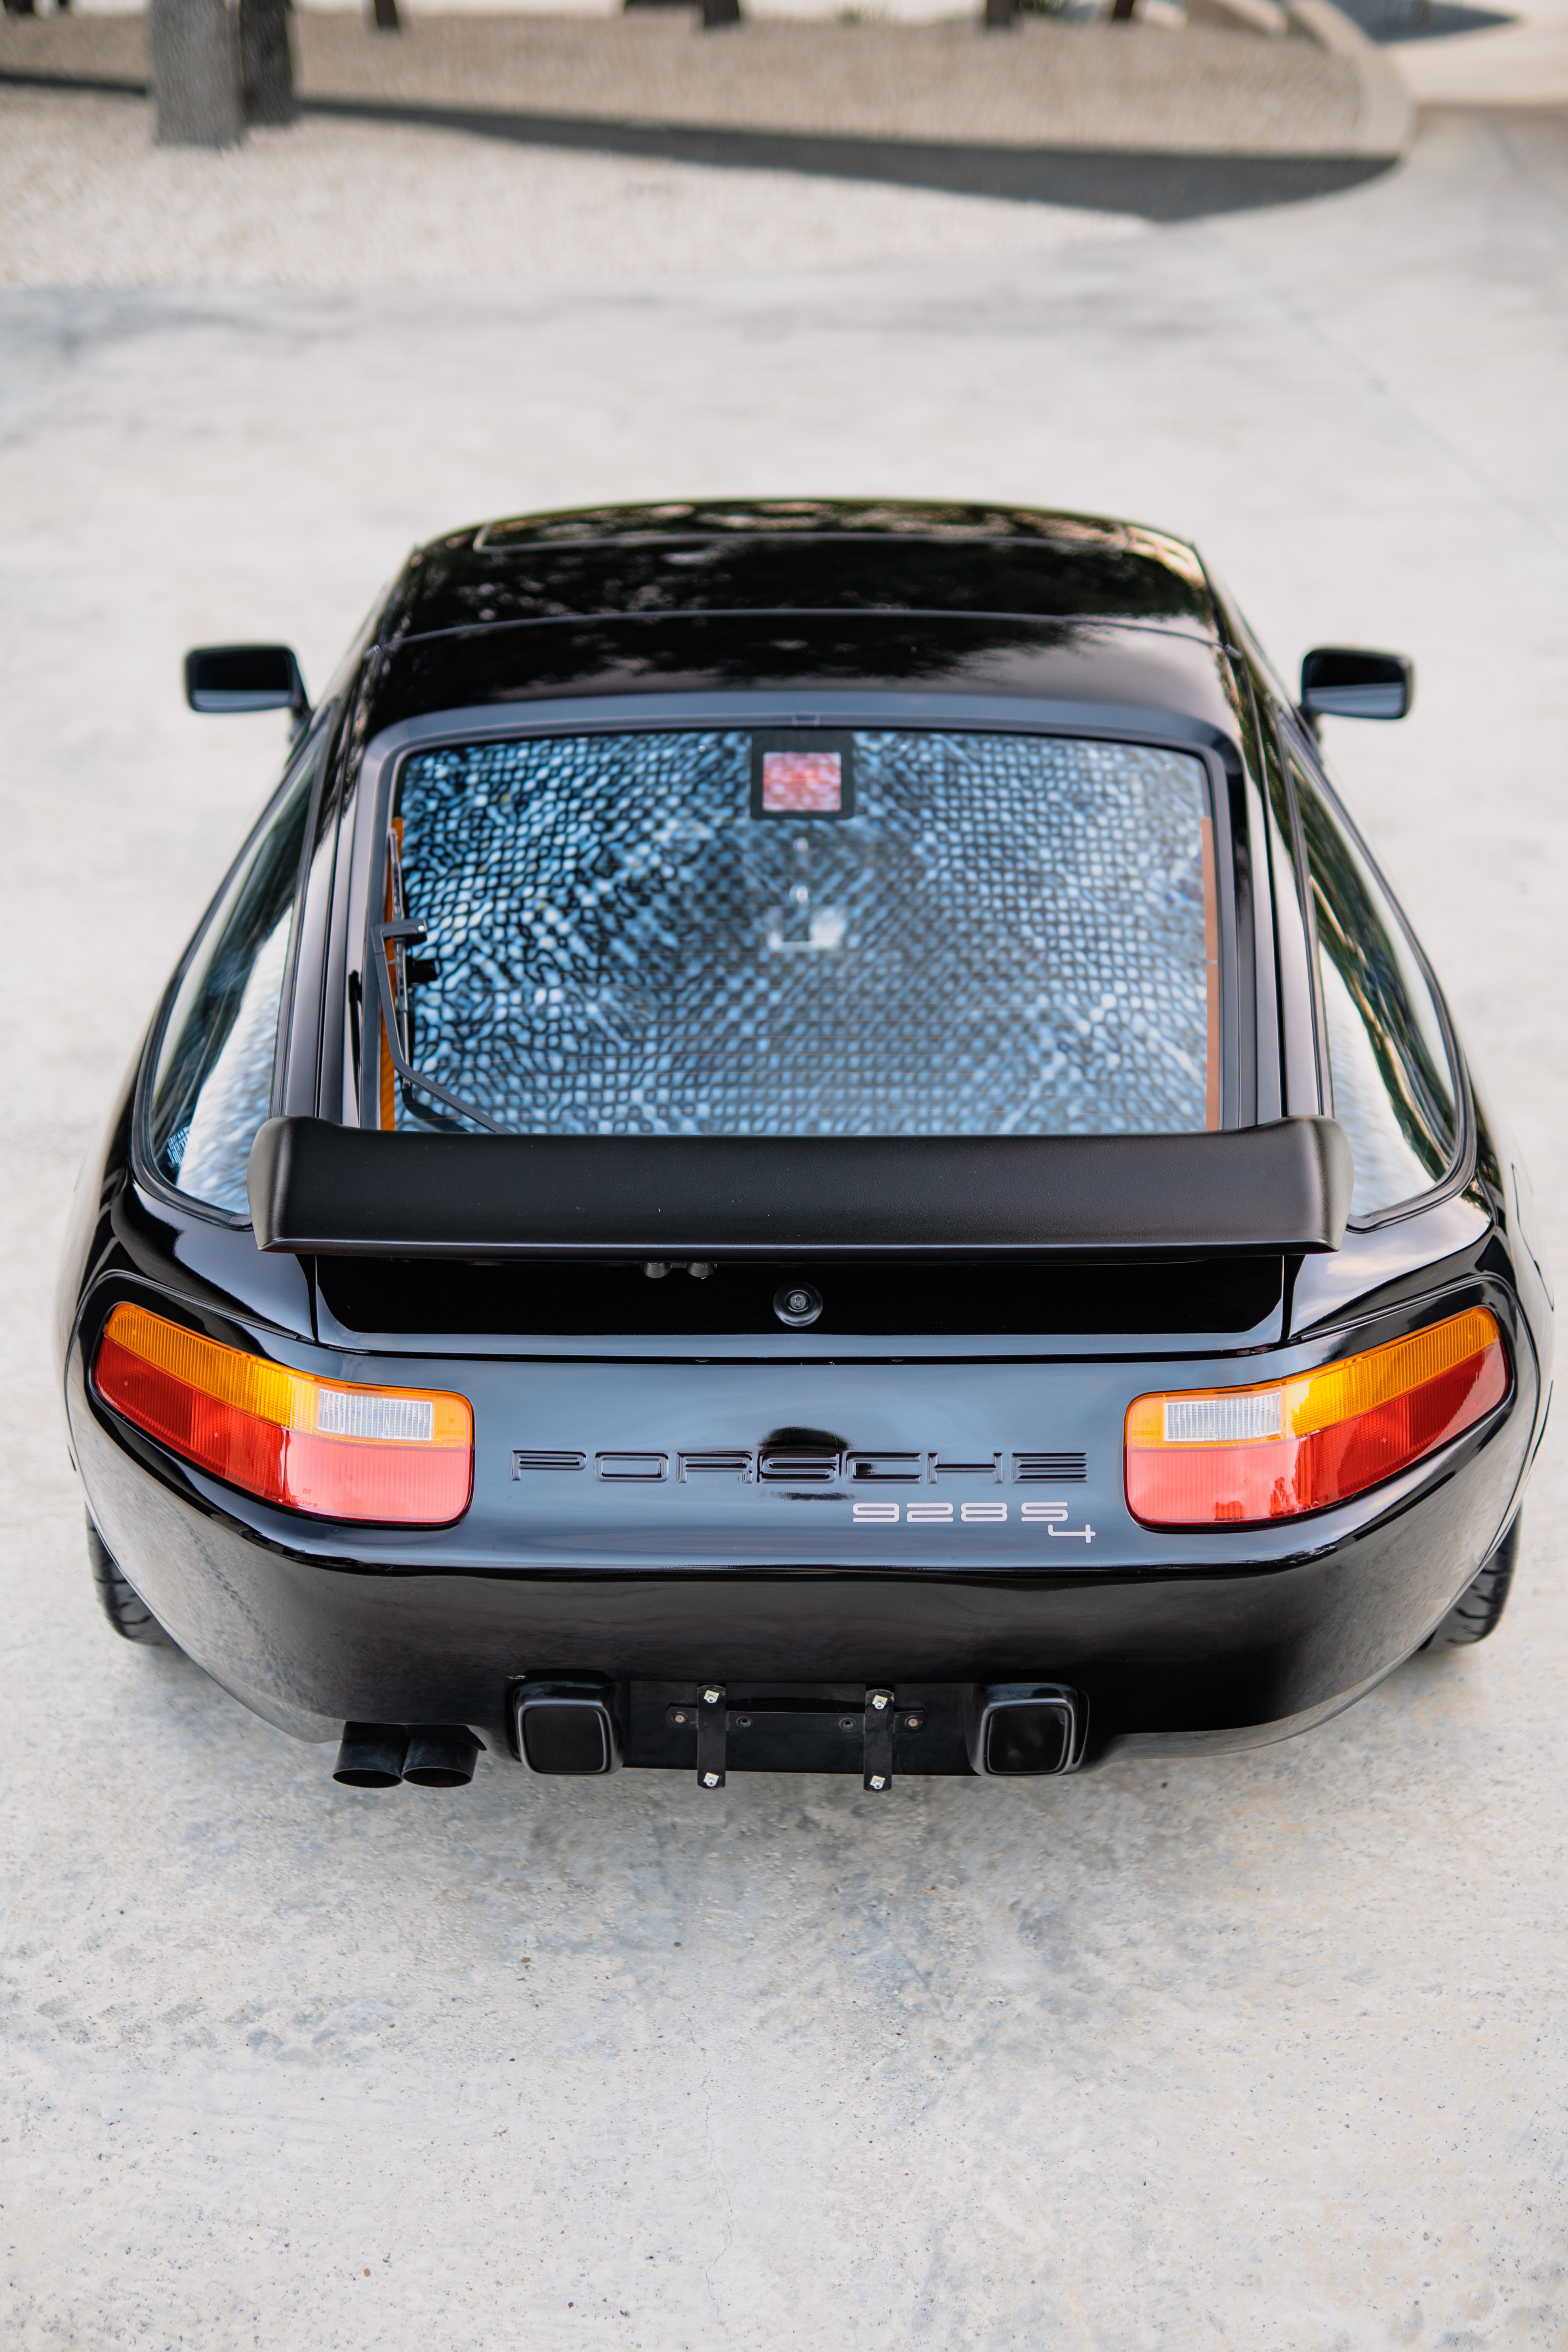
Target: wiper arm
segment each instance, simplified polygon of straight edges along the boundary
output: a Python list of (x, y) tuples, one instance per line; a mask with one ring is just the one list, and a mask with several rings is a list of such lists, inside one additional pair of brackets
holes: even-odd
[(374, 959), (388, 1055), (395, 1070), (403, 1082), (440, 1100), (455, 1111), (497, 1135), (515, 1133), (429, 1077), (414, 1070), (403, 1050), (386, 951), (388, 944), (398, 951), (407, 943), (426, 940), (427, 925), (419, 919), (401, 919), (373, 925)]

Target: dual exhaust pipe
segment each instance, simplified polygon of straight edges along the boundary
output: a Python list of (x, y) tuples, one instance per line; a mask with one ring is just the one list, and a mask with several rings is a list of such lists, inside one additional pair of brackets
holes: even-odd
[(346, 1722), (332, 1778), (340, 1784), (364, 1790), (385, 1790), (405, 1781), (420, 1787), (440, 1789), (465, 1787), (471, 1781), (481, 1745), (465, 1726), (449, 1724), (390, 1725)]

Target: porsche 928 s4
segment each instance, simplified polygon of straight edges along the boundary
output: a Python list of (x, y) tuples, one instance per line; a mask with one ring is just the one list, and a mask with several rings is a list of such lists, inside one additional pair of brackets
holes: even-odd
[(205, 646), (186, 659), (195, 709), (293, 710), (287, 771), (173, 978), (77, 1195), (59, 1294), (58, 1347), (94, 1573), (110, 1622), (132, 1640), (171, 1641), (269, 1724), (338, 1748), (337, 1778), (357, 1787), (462, 1785), (481, 1754), (541, 1774), (665, 1767), (718, 1791), (732, 1770), (1027, 1776), (1279, 1741), (1342, 1710), (1424, 1644), (1480, 1639), (1502, 1612), (1550, 1390), (1552, 1307), (1524, 1169), (1468, 1067), (1436, 979), (1324, 772), (1323, 718), (1399, 719), (1414, 688), (1399, 656), (1320, 647), (1287, 689), (1193, 547), (1151, 529), (1044, 510), (795, 500), (605, 509), (487, 523), (418, 549), (313, 708), (288, 647)]

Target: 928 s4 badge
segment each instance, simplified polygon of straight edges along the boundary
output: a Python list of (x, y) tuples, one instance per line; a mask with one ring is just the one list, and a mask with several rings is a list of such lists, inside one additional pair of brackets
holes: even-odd
[[(912, 1502), (906, 1504), (882, 1499), (852, 1502), (851, 1516), (855, 1525), (890, 1526), (903, 1520), (907, 1526), (998, 1525), (1010, 1517), (1010, 1506), (1005, 1502)], [(1026, 1501), (1019, 1506), (1018, 1516), (1023, 1524), (1043, 1527), (1047, 1537), (1093, 1542), (1095, 1530), (1087, 1521), (1080, 1527), (1067, 1526), (1070, 1512), (1065, 1505)]]

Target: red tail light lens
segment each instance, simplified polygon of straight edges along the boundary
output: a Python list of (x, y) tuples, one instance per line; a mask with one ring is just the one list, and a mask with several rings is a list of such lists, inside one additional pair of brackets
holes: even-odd
[(459, 1518), (469, 1504), (472, 1483), (472, 1412), (466, 1398), (448, 1392), (364, 1386), (315, 1379), (212, 1340), (134, 1305), (121, 1303), (108, 1318), (93, 1368), (94, 1387), (110, 1406), (179, 1456), (267, 1502), (324, 1518), (437, 1526)]
[(1478, 1307), (1424, 1330), (1292, 1380), (1264, 1386), (1147, 1395), (1134, 1401), (1126, 1418), (1125, 1468), (1127, 1499), (1133, 1517), (1148, 1526), (1174, 1528), (1265, 1522), (1318, 1510), (1356, 1496), (1414, 1464), (1485, 1417), (1509, 1393), (1510, 1366), (1498, 1325), (1489, 1312)]

